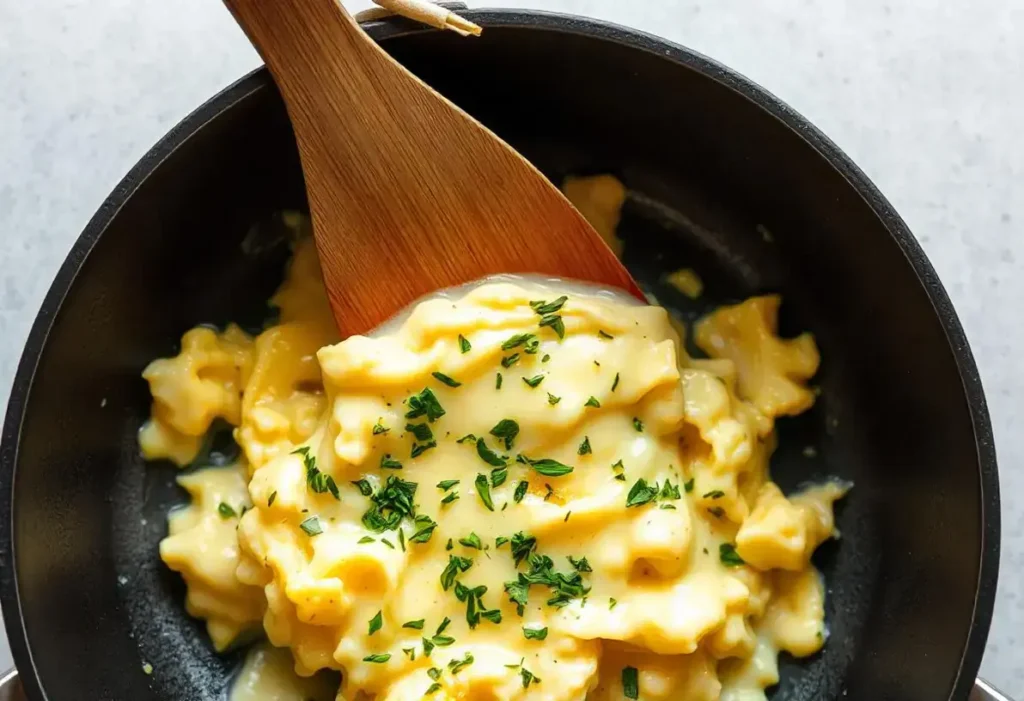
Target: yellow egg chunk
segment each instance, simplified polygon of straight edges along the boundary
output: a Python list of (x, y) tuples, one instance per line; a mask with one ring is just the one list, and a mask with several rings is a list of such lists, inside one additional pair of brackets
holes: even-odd
[(616, 233), (626, 195), (625, 187), (619, 180), (609, 174), (583, 177), (569, 177), (565, 179), (562, 188), (563, 193), (595, 229), (618, 257), (622, 254), (623, 244)]
[(247, 471), (243, 465), (215, 468), (206, 468), (178, 478), (179, 484), (188, 491), (193, 501), (189, 506), (173, 513), (169, 519), (169, 535), (160, 542), (160, 558), (172, 569), (182, 574), (187, 586), (186, 608), (190, 615), (205, 619), (211, 639), (218, 650), (225, 649), (244, 633), (256, 629), (264, 611), (265, 599), (260, 589), (242, 584), (234, 575), (239, 562), (239, 545), (236, 531), (240, 516), (250, 505), (246, 484)]
[[(155, 395), (153, 423), (140, 434), (148, 454), (188, 454), (214, 416), (230, 420), (247, 460), (238, 467), (202, 470), (181, 478), (194, 503), (171, 517), (171, 534), (160, 547), (164, 560), (187, 579), (189, 613), (207, 620), (216, 647), (222, 648), (259, 620), (270, 645), (254, 649), (235, 688), (234, 701), (323, 697), (308, 679), (323, 669), (341, 671), (340, 701), (477, 700), (595, 701), (629, 698), (699, 701), (765, 699), (764, 689), (778, 681), (777, 653), (812, 654), (824, 643), (824, 589), (809, 556), (834, 530), (833, 505), (849, 487), (835, 481), (785, 496), (769, 476), (776, 416), (804, 411), (815, 398), (806, 385), (819, 359), (810, 335), (789, 342), (776, 336), (776, 298), (758, 298), (713, 314), (698, 325), (697, 342), (713, 357), (693, 360), (682, 350), (678, 329), (665, 310), (584, 285), (519, 278), (493, 279), (425, 299), (373, 334), (336, 342), (311, 245), (303, 241), (276, 296), (282, 320), (251, 340), (235, 331), (192, 333), (177, 360), (157, 361), (146, 371)], [(289, 650), (290, 673), (282, 673), (282, 650)], [(221, 501), (236, 514), (226, 519)]]

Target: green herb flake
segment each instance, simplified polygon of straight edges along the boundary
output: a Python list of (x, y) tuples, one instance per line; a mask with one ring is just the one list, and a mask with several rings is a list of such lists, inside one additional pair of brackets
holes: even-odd
[(545, 376), (541, 374), (528, 378), (522, 378), (523, 382), (528, 386), (532, 388), (535, 388), (544, 380)]
[(714, 490), (703, 494), (702, 497), (704, 499), (709, 499), (716, 500), (721, 498), (725, 496), (724, 491), (720, 490)]
[(498, 372), (496, 375), (495, 389), (498, 390), (502, 389), (503, 379), (502, 373)]
[(594, 396), (590, 396), (585, 403), (585, 407), (601, 408), (601, 404), (599, 400)]
[(542, 300), (528, 302), (535, 313), (542, 316), (555, 313), (561, 310), (568, 297), (564, 295), (550, 302)]
[(431, 390), (425, 387), (419, 394), (413, 395), (406, 400), (409, 410), (404, 417), (408, 419), (414, 419), (425, 415), (430, 423), (434, 422), (446, 413)]
[(523, 633), (525, 638), (531, 640), (545, 640), (548, 633), (548, 627), (538, 628), (529, 628), (523, 627)]
[(491, 487), (496, 488), (504, 484), (507, 479), (508, 473), (508, 467), (498, 467), (491, 471)]
[(520, 503), (525, 496), (529, 488), (529, 482), (524, 480), (519, 482), (514, 492), (513, 499), (515, 503)]
[(521, 667), (520, 672), (523, 688), (525, 689), (529, 687), (530, 683), (540, 684), (542, 680), (537, 677), (524, 667)]
[(496, 467), (503, 467), (507, 466), (507, 461), (488, 447), (483, 438), (479, 438), (476, 443), (477, 452), (479, 457), (485, 462)]
[(445, 480), (437, 483), (436, 487), (443, 491), (447, 491), (453, 487), (459, 484), (460, 480)]
[(464, 354), (469, 352), (472, 347), (470, 343), (461, 333), (458, 337), (458, 341), (461, 353)]
[(509, 538), (502, 536), (498, 536), (495, 540), (495, 548), (499, 548), (508, 543), (509, 542)]
[(443, 373), (436, 371), (431, 373), (433, 377), (443, 384), (449, 387), (454, 388), (460, 387), (462, 383)]
[(371, 636), (373, 635), (382, 628), (382, 612), (378, 611), (376, 615), (369, 621), (369, 631), (368, 635)]
[(643, 422), (637, 417), (633, 417), (632, 422), (634, 429), (638, 432), (643, 432), (644, 428)]
[(578, 559), (571, 556), (567, 556), (567, 559), (572, 567), (577, 571), (583, 573), (589, 573), (593, 571), (586, 558), (586, 556)]
[(412, 648), (402, 648), (402, 652), (411, 660), (409, 661), (414, 661), (416, 656), (416, 650), (413, 646)]
[(455, 578), (458, 574), (466, 572), (472, 565), (472, 559), (461, 557), (454, 555), (449, 555), (449, 561), (442, 573), (440, 579), (441, 584), (444, 591), (449, 590), (455, 582)]
[(370, 536), (364, 536), (358, 540), (356, 544), (365, 544), (369, 543), (376, 542), (374, 538)]
[(392, 458), (390, 454), (386, 454), (381, 457), (380, 466), (381, 469), (402, 469), (402, 463), (399, 461)]
[(447, 494), (440, 502), (441, 505), (446, 505), (452, 503), (460, 498), (459, 494), (454, 491)]
[(312, 516), (300, 523), (300, 527), (308, 536), (312, 537), (321, 534), (323, 530), (318, 517), (316, 516)]
[(432, 537), (433, 533), (438, 524), (428, 516), (422, 514), (415, 517), (414, 522), (417, 528), (415, 532), (408, 540), (413, 543), (427, 543)]
[(653, 487), (648, 484), (645, 479), (641, 478), (633, 485), (627, 497), (626, 508), (635, 507), (644, 505), (654, 501), (658, 494), (658, 490), (656, 486)]
[(467, 434), (456, 441), (457, 443), (462, 444), (467, 442), (471, 442), (476, 443), (477, 437), (473, 434)]
[(552, 459), (541, 459), (539, 460), (530, 460), (529, 463), (534, 470), (540, 474), (545, 476), (554, 477), (563, 476), (573, 472), (574, 468)]
[(611, 387), (611, 392), (615, 392), (619, 384), (620, 378), (620, 373), (617, 372), (614, 379), (613, 383)]
[(428, 424), (410, 424), (405, 425), (405, 430), (412, 433), (417, 441), (426, 442), (433, 440), (433, 433)]
[(672, 485), (671, 481), (666, 478), (664, 485), (663, 485), (659, 495), (659, 499), (664, 500), (677, 500), (681, 499), (681, 493), (678, 485)]
[(615, 337), (610, 334), (609, 334), (603, 330), (599, 330), (598, 332), (598, 336), (603, 339), (610, 340), (614, 338)]
[(721, 543), (719, 547), (719, 555), (721, 563), (727, 567), (735, 567), (745, 565), (745, 562), (736, 551), (735, 545), (731, 543)]
[(518, 347), (527, 345), (537, 337), (531, 333), (525, 333), (523, 334), (517, 334), (512, 336), (501, 344), (501, 349), (505, 351), (513, 349)]
[(273, 505), (273, 504), (276, 500), (278, 492), (275, 490), (276, 491), (272, 492), (268, 499), (267, 506), (269, 507)]
[(518, 435), (520, 431), (520, 425), (514, 420), (505, 418), (501, 420), (490, 430), (490, 434), (498, 438), (503, 439), (506, 450), (511, 450), (514, 440)]
[(547, 398), (549, 405), (556, 405), (561, 401), (561, 397), (556, 396), (548, 392)]
[(462, 545), (466, 547), (482, 550), (483, 548), (482, 542), (480, 538), (475, 532), (471, 532), (469, 536), (461, 538), (457, 541)]
[(508, 369), (519, 361), (520, 357), (518, 353), (502, 358), (501, 364), (504, 368)]
[(386, 434), (391, 430), (382, 424), (382, 419), (378, 419), (377, 423), (373, 426), (372, 433), (374, 435), (381, 435)]
[(381, 538), (381, 542), (389, 548), (393, 550), (395, 549), (395, 546), (386, 538)]
[(708, 507), (707, 511), (716, 518), (719, 519), (724, 518), (725, 512), (723, 508), (715, 506), (717, 507)]
[(550, 314), (545, 316), (540, 320), (539, 325), (541, 327), (550, 327), (560, 339), (563, 339), (565, 334), (565, 329), (563, 320), (560, 315)]
[(437, 445), (436, 441), (431, 441), (427, 443), (414, 443), (411, 452), (410, 456), (413, 460), (418, 457), (428, 450), (436, 447)]
[(420, 619), (416, 620), (409, 621), (403, 624), (402, 628), (421, 630), (424, 628), (425, 619)]
[(639, 698), (639, 691), (638, 670), (634, 667), (628, 666), (623, 668), (621, 676), (621, 680), (623, 689), (623, 694), (625, 698), (635, 700)]
[(478, 474), (475, 480), (475, 486), (479, 497), (481, 501), (487, 509), (493, 512), (494, 508), (487, 476), (483, 474)]
[(220, 502), (217, 508), (218, 514), (224, 519), (233, 518), (238, 516), (237, 512), (231, 506), (224, 502)]
[(361, 479), (356, 481), (351, 482), (360, 492), (364, 496), (370, 497), (373, 493), (373, 489), (371, 483), (365, 479)]
[(375, 663), (381, 664), (389, 661), (391, 657), (391, 653), (382, 653), (378, 654), (372, 654), (365, 657), (363, 659), (364, 662)]
[(464, 668), (470, 665), (474, 662), (474, 658), (471, 653), (467, 652), (462, 660), (450, 660), (447, 665), (451, 673), (455, 675)]
[(550, 354), (544, 354), (546, 355), (542, 356), (541, 361), (542, 363), (546, 363), (550, 361), (551, 358)]
[(585, 436), (583, 441), (580, 444), (576, 453), (581, 456), (591, 454), (592, 451), (588, 436)]
[(435, 646), (433, 642), (424, 637), (421, 638), (423, 647), (423, 652), (425, 657), (429, 657)]
[(692, 478), (683, 484), (686, 493), (691, 493), (694, 489), (695, 478)]
[(398, 535), (399, 545), (402, 552), (406, 552), (406, 543), (405, 532), (404, 528), (399, 527), (398, 531)]
[(609, 598), (609, 611), (614, 609), (616, 606), (618, 602), (615, 598)]

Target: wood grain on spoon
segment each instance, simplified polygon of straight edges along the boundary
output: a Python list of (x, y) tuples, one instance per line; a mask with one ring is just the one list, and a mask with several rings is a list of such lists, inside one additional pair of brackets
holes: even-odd
[(316, 240), (329, 298), (342, 335), (365, 333), (414, 300), (433, 291), (495, 273), (535, 273), (575, 278), (625, 289), (643, 298), (632, 278), (592, 228), (547, 179), (504, 142), (391, 59), (364, 32), (336, 0), (224, 0), (266, 62), (287, 106), (301, 157)]

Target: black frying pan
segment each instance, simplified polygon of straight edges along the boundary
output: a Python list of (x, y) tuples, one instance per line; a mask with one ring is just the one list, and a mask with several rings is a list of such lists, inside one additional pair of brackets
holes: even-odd
[[(830, 141), (773, 96), (704, 57), (651, 36), (580, 19), (535, 13), (471, 11), (467, 16), (487, 28), (480, 40), (467, 40), (397, 21), (373, 24), (369, 30), (395, 57), (507, 139), (556, 181), (568, 173), (614, 172), (631, 188), (621, 228), (629, 269), (690, 319), (721, 303), (766, 290), (784, 294), (783, 331), (813, 330), (822, 351), (821, 399), (810, 414), (782, 422), (772, 473), (785, 489), (832, 474), (856, 482), (837, 514), (843, 539), (824, 545), (814, 559), (827, 578), (829, 641), (822, 653), (804, 661), (784, 658), (774, 700), (966, 699), (974, 683), (992, 613), (999, 551), (998, 481), (991, 429), (977, 370), (952, 306), (917, 243), (880, 193)], [(14, 655), (30, 700), (221, 700), (240, 655), (214, 655), (200, 624), (185, 615), (183, 584), (157, 558), (168, 508), (183, 501), (170, 464), (143, 465), (135, 436), (150, 407), (140, 372), (149, 360), (174, 353), (181, 332), (198, 322), (260, 324), (287, 253), (272, 213), (305, 206), (302, 178), (285, 111), (265, 71), (257, 71), (213, 99), (179, 125), (134, 168), (89, 224), (61, 269), (34, 324), (13, 388), (0, 453), (0, 552), (3, 556), (0, 598)], [(658, 285), (659, 274), (684, 266), (700, 270), (708, 292), (696, 303)], [(817, 458), (802, 455), (806, 445), (817, 446)]]

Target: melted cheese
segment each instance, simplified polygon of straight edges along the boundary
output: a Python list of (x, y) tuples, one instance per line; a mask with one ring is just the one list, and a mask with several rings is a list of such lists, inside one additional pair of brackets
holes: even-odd
[[(275, 297), (283, 320), (253, 340), (236, 331), (194, 330), (186, 334), (179, 357), (155, 362), (145, 371), (154, 393), (154, 416), (140, 437), (146, 455), (184, 458), (215, 416), (233, 423), (246, 458), (239, 466), (195, 471), (181, 478), (194, 503), (171, 517), (171, 534), (161, 545), (162, 558), (186, 578), (189, 613), (206, 619), (216, 647), (224, 648), (259, 621), (271, 645), (289, 649), (300, 679), (326, 669), (344, 673), (338, 699), (544, 699), (551, 701), (622, 699), (623, 669), (636, 668), (641, 699), (765, 699), (763, 689), (777, 681), (777, 652), (810, 655), (824, 644), (824, 589), (809, 559), (815, 547), (833, 534), (832, 505), (847, 487), (832, 482), (787, 498), (769, 479), (775, 417), (804, 411), (814, 400), (806, 385), (819, 363), (812, 337), (783, 340), (776, 335), (777, 297), (760, 297), (719, 311), (697, 324), (696, 339), (710, 359), (689, 358), (666, 311), (581, 288), (525, 280), (493, 282), (421, 302), (405, 317), (375, 335), (335, 341), (310, 242), (300, 242), (285, 284)], [(263, 646), (250, 657), (234, 699), (319, 698), (279, 671), (282, 651)], [(372, 509), (389, 482), (415, 492), (390, 524)], [(557, 298), (564, 291), (563, 338), (529, 304)], [(508, 441), (495, 434), (503, 420), (514, 420), (519, 431)], [(426, 389), (445, 413), (418, 411)], [(223, 500), (237, 513), (251, 505), (240, 520), (218, 512)], [(567, 474), (541, 474), (559, 465), (573, 467)]]

